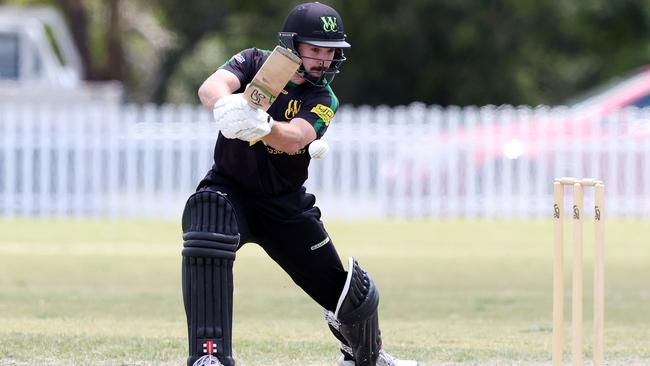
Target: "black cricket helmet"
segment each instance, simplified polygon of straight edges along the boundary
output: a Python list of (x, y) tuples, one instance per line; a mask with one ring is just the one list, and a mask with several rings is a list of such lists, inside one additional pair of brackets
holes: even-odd
[(299, 54), (297, 47), (298, 42), (325, 48), (336, 48), (335, 55), (328, 69), (321, 71), (320, 76), (316, 77), (306, 72), (302, 65), (299, 71), (303, 78), (313, 84), (319, 86), (324, 86), (330, 84), (338, 73), (341, 65), (346, 59), (343, 53), (343, 49), (352, 47), (347, 41), (342, 19), (336, 10), (329, 6), (316, 2), (299, 4), (287, 15), (281, 32), (278, 32), (279, 44), (295, 53), (302, 58), (307, 58)]

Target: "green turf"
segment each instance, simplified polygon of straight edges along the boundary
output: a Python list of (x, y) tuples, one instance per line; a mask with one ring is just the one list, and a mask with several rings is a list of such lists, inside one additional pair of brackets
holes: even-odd
[[(76, 221), (36, 221), (18, 220), (0, 222), (0, 365), (78, 365), (182, 365), (186, 351), (185, 324), (180, 288), (180, 229), (177, 223)], [(469, 221), (391, 222), (335, 223), (327, 227), (342, 257), (354, 255), (373, 276), (381, 289), (381, 322), (386, 348), (395, 354), (420, 360), (422, 365), (538, 365), (550, 364), (552, 256), (552, 229), (549, 221), (497, 223)], [(255, 245), (247, 245), (239, 252), (236, 264), (234, 347), (239, 366), (335, 365), (336, 344), (328, 333), (319, 308), (291, 282)], [(609, 365), (650, 365), (650, 222), (608, 222), (606, 246), (606, 358)], [(591, 245), (586, 246), (585, 304), (591, 304)], [(585, 343), (589, 357), (591, 307), (585, 307)], [(569, 327), (570, 314), (567, 305), (566, 320)], [(571, 271), (567, 270), (567, 289)]]

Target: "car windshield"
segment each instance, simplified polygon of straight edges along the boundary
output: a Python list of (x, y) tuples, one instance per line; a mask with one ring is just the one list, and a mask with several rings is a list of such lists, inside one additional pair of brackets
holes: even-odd
[(8, 79), (13, 80), (17, 79), (19, 70), (18, 67), (18, 36), (15, 34), (0, 33), (0, 79)]

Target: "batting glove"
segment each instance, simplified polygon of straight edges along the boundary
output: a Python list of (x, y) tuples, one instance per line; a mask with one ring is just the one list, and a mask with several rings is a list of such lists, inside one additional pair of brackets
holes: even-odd
[(272, 125), (274, 121), (267, 113), (259, 109), (253, 108), (249, 113), (249, 117), (248, 121), (252, 123), (251, 127), (242, 129), (235, 134), (237, 138), (241, 140), (250, 142), (259, 140), (271, 132)]
[(230, 139), (237, 138), (237, 133), (240, 131), (252, 128), (257, 124), (253, 121), (250, 121), (250, 117), (252, 113), (251, 108), (242, 96), (242, 94), (233, 94), (221, 98), (218, 100), (213, 109), (213, 116), (218, 128), (225, 137)]

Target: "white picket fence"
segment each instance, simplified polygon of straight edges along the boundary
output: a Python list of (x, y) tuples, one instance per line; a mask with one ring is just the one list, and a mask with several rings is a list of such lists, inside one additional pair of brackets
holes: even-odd
[[(650, 217), (650, 110), (631, 110), (605, 116), (599, 111), (584, 112), (565, 108), (525, 107), (440, 108), (414, 104), (406, 107), (342, 107), (332, 123), (324, 139), (330, 144), (330, 153), (324, 160), (312, 161), (307, 189), (317, 195), (317, 202), (327, 219), (392, 217), (479, 218), (499, 219), (548, 217), (551, 211), (552, 179), (559, 176), (599, 177), (606, 183), (606, 208), (611, 217)], [(217, 132), (207, 111), (195, 106), (125, 106), (82, 104), (9, 103), (0, 101), (0, 216), (81, 216), (178, 218), (186, 199), (210, 167)]]

